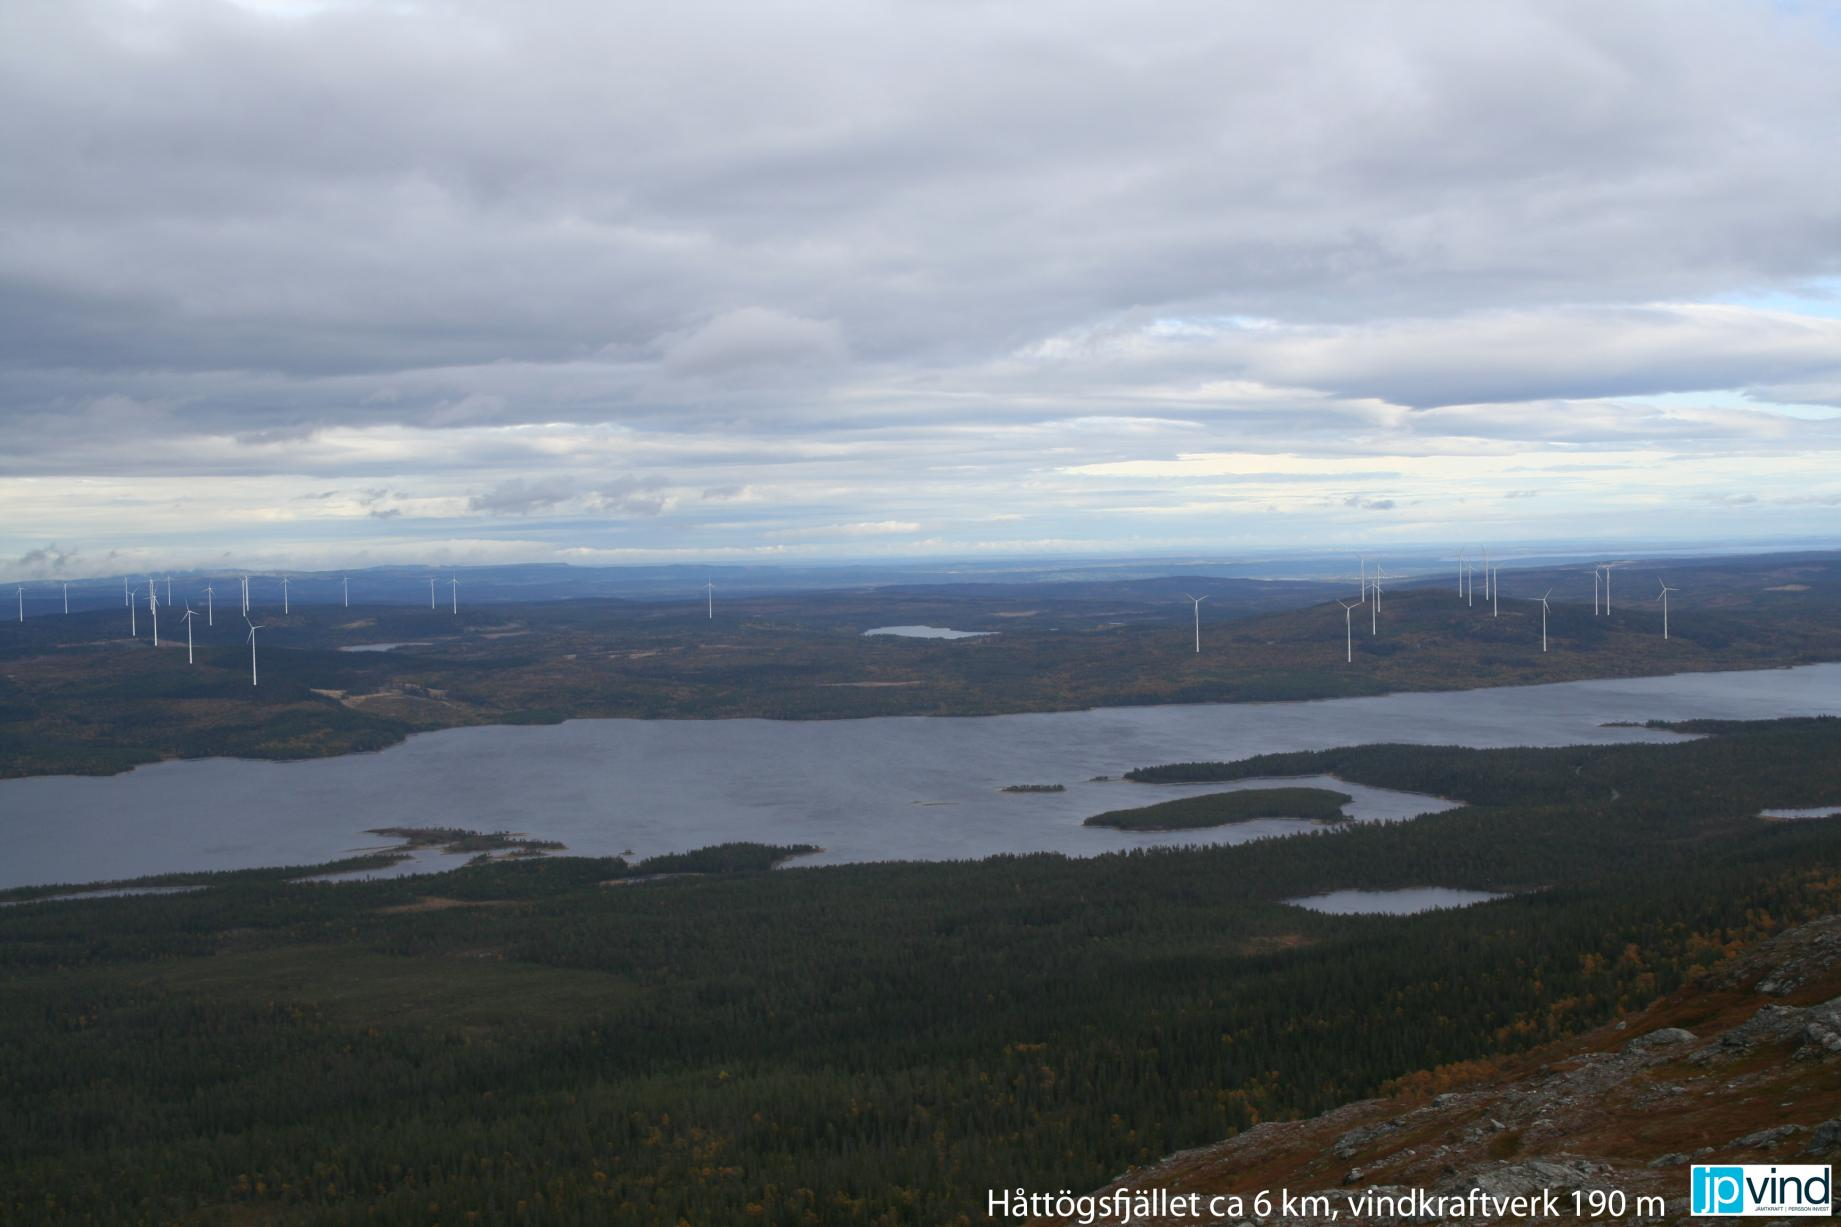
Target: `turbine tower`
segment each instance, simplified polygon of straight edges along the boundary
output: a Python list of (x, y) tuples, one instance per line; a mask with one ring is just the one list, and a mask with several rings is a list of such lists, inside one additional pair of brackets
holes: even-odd
[(131, 637), (138, 637), (137, 616), (137, 607), (133, 601), (130, 601), (128, 605), (131, 613)]
[(257, 631), (265, 628), (267, 624), (250, 624), (246, 616), (245, 621), (249, 625), (248, 640), (251, 649), (252, 687), (257, 685), (256, 642), (255, 636)]
[(1604, 600), (1605, 612), (1607, 616), (1612, 612), (1611, 589), (1611, 574), (1614, 564), (1604, 564), (1602, 568), (1604, 575)]
[(19, 586), (17, 590), (18, 606), (18, 621), (23, 624), (23, 586)]
[(1548, 650), (1548, 620), (1549, 608), (1548, 599), (1551, 593), (1551, 588), (1539, 599), (1542, 609), (1542, 650), (1545, 654)]
[(205, 590), (207, 597), (207, 621), (208, 627), (214, 626), (214, 590), (212, 586), (208, 584)]
[(129, 579), (125, 576), (123, 577), (124, 595), (124, 606), (132, 608), (132, 600)]
[(1678, 592), (1679, 589), (1668, 586), (1665, 581), (1659, 580), (1660, 590), (1657, 598), (1662, 602), (1663, 623), (1662, 621), (1664, 640), (1669, 639), (1668, 600), (1668, 594), (1672, 592)]
[(1370, 606), (1371, 612), (1371, 636), (1378, 636), (1378, 611), (1381, 603), (1382, 583), (1384, 576), (1381, 566), (1378, 562), (1371, 580), (1373, 601)]
[(1485, 572), (1485, 601), (1491, 600), (1493, 593), (1493, 574), (1489, 559), (1489, 552), (1486, 546), (1483, 552), (1483, 568)]
[(1194, 607), (1194, 650), (1197, 655), (1200, 651), (1199, 630), (1199, 605), (1207, 599), (1206, 595), (1200, 597), (1184, 594), (1185, 598), (1190, 600)]
[(166, 604), (170, 607), (172, 603), (172, 578), (169, 572), (165, 575), (166, 595)]
[(284, 593), (284, 615), (290, 614), (289, 597), (289, 581), (285, 574), (282, 578)]
[(1593, 567), (1594, 595), (1594, 616), (1600, 616), (1600, 573), (1599, 568)]
[(713, 581), (706, 581), (706, 599), (707, 617), (713, 620)]
[(68, 599), (68, 582), (64, 582), (62, 586), (63, 588), (63, 611), (67, 616), (69, 612)]
[(196, 614), (188, 604), (182, 620), (185, 624), (187, 633), (188, 665), (194, 664), (192, 621)]
[(1345, 657), (1346, 663), (1352, 663), (1352, 610), (1366, 602), (1350, 602), (1341, 601), (1337, 602), (1345, 609)]
[(1461, 601), (1465, 599), (1466, 549), (1460, 549), (1457, 561), (1457, 591)]
[(452, 603), (452, 614), (457, 617), (458, 609), (458, 602), (457, 598), (458, 586), (457, 578), (451, 578), (450, 580)]
[(343, 606), (349, 609), (349, 577), (342, 577)]
[(430, 607), (433, 611), (436, 607), (435, 578), (431, 576), (428, 581), (429, 585)]
[(149, 576), (149, 601), (153, 646), (157, 648), (159, 643), (157, 611), (158, 605), (157, 593), (155, 587), (155, 581)]
[[(1492, 617), (1499, 617), (1499, 574), (1492, 573), (1489, 588), (1492, 607)], [(1499, 572), (1499, 568), (1495, 569)]]

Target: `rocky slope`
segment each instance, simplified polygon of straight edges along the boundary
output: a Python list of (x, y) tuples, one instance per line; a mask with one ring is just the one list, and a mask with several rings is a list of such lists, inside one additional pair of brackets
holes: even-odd
[[(1107, 1190), (1167, 1190), (1173, 1193), (1251, 1197), (1259, 1191), (1324, 1194), (1334, 1215), (1317, 1214), (1132, 1217), (1134, 1224), (1270, 1223), (1291, 1226), (1409, 1221), (1365, 1212), (1360, 1199), (1370, 1192), (1464, 1194), (1473, 1189), (1503, 1197), (1553, 1190), (1567, 1212), (1538, 1221), (1621, 1221), (1611, 1214), (1574, 1216), (1571, 1190), (1624, 1191), (1627, 1222), (1687, 1220), (1690, 1162), (1835, 1163), (1841, 1160), (1841, 915), (1774, 936), (1642, 1013), (1576, 1039), (1503, 1061), (1407, 1080), (1417, 1090), (1352, 1104), (1307, 1121), (1263, 1124), (1230, 1140), (1183, 1153), (1129, 1174)], [(1665, 1212), (1635, 1213), (1638, 1194), (1662, 1197)], [(1481, 1215), (1410, 1221), (1455, 1223), (1520, 1221)]]

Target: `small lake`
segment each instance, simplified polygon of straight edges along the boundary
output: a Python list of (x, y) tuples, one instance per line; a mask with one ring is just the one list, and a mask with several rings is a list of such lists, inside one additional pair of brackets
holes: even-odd
[(863, 631), (863, 636), (891, 636), (911, 638), (952, 640), (988, 636), (997, 632), (973, 632), (923, 625), (906, 625), (874, 628)]
[[(1604, 728), (1611, 721), (1841, 714), (1841, 664), (1798, 668), (1288, 703), (1155, 706), (974, 718), (906, 717), (814, 722), (585, 720), (550, 726), (474, 727), (424, 734), (383, 752), (287, 763), (221, 759), (164, 762), (112, 777), (45, 777), (0, 781), (0, 886), (103, 880), (177, 871), (320, 863), (380, 842), (366, 830), (387, 825), (511, 829), (563, 842), (575, 853), (651, 855), (737, 840), (817, 844), (826, 850), (797, 864), (960, 859), (1039, 851), (1089, 855), (1123, 848), (1239, 840), (1310, 825), (1284, 820), (1174, 833), (1134, 833), (1080, 825), (1093, 814), (1207, 790), (1092, 780), (1139, 766), (1384, 741), (1485, 746), (1671, 741), (1673, 734), (1639, 727)], [(1348, 811), (1360, 821), (1411, 817), (1438, 802), (1331, 782), (1357, 798)], [(1003, 794), (1006, 784), (1065, 784), (1061, 793)]]
[(1421, 887), (1380, 891), (1346, 890), (1286, 900), (1288, 904), (1321, 913), (1336, 915), (1408, 915), (1446, 908), (1462, 907), (1506, 897), (1496, 893), (1437, 887)]
[(1809, 808), (1777, 808), (1761, 811), (1760, 818), (1789, 821), (1824, 818), (1841, 815), (1841, 804)]
[(403, 648), (423, 646), (433, 646), (431, 641), (406, 641), (402, 642), (383, 642), (348, 645), (340, 646), (337, 650), (342, 652), (359, 653), (392, 651)]

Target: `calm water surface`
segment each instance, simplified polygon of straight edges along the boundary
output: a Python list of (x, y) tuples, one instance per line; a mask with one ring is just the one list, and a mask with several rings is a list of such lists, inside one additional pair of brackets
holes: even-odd
[(1339, 915), (1408, 915), (1444, 908), (1461, 907), (1505, 897), (1501, 894), (1440, 887), (1420, 887), (1380, 891), (1344, 890), (1287, 900), (1292, 905), (1323, 913)]
[[(1841, 713), (1841, 664), (1802, 668), (1292, 703), (1147, 707), (976, 718), (886, 718), (824, 722), (591, 720), (548, 726), (466, 728), (422, 735), (381, 753), (290, 763), (219, 759), (156, 764), (114, 777), (49, 777), (0, 782), (0, 886), (97, 880), (171, 871), (322, 862), (380, 842), (367, 827), (440, 825), (520, 831), (565, 842), (574, 853), (649, 855), (734, 840), (820, 844), (826, 852), (801, 863), (964, 858), (1048, 849), (1083, 856), (1126, 847), (1241, 840), (1311, 824), (1279, 820), (1180, 833), (1133, 833), (1080, 826), (1093, 813), (1190, 794), (1194, 789), (1089, 781), (1142, 765), (1381, 741), (1492, 746), (1671, 740), (1653, 729), (1602, 727), (1606, 722)], [(1335, 783), (1357, 798), (1347, 811), (1359, 821), (1410, 817), (1437, 804), (1407, 795)], [(1067, 784), (1064, 793), (1004, 794), (1005, 784)]]

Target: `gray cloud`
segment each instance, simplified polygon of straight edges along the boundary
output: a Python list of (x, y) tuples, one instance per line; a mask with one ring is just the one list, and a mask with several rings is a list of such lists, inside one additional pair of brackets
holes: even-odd
[[(340, 513), (406, 524), (505, 518), (523, 532), (631, 518), (621, 531), (683, 534), (726, 499), (751, 510), (737, 548), (844, 525), (944, 524), (953, 506), (1045, 517), (1041, 539), (1077, 536), (1122, 501), (1053, 476), (1072, 467), (1218, 451), (1326, 458), (1543, 452), (1541, 514), (1577, 508), (1588, 487), (1549, 485), (1546, 472), (1627, 472), (1606, 450), (1726, 458), (1834, 451), (1836, 426), (1786, 416), (1772, 402), (1841, 405), (1841, 322), (1833, 317), (1841, 164), (1825, 155), (1841, 100), (1841, 57), (1828, 13), (1754, 0), (1507, 0), (1487, 6), (1333, 0), (1293, 14), (1250, 0), (1173, 0), (1146, 12), (1071, 0), (1047, 23), (1000, 5), (687, 0), (639, 21), (588, 0), (309, 6), (286, 18), (232, 2), (68, 0), (0, 6), (0, 116), (0, 180), (0, 506), (0, 550), (102, 531), (29, 481), (53, 476), (106, 483), (128, 533), (150, 488), (209, 505), (218, 523), (303, 524)], [(1339, 503), (1306, 469), (1253, 480), (1310, 487), (1309, 506)], [(1146, 481), (1131, 505), (1177, 507), (1191, 494)], [(1403, 507), (1423, 495), (1376, 462)], [(288, 516), (249, 517), (280, 498)]]

